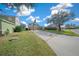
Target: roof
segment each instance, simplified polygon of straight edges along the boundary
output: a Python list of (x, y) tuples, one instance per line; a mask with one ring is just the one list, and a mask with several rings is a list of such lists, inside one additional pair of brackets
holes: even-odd
[(0, 15), (0, 20), (6, 20), (10, 22), (15, 23), (15, 16), (10, 16), (4, 15)]

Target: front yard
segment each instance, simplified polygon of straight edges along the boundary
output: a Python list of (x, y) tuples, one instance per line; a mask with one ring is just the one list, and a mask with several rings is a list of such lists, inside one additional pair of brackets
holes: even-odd
[(49, 56), (54, 55), (55, 56), (56, 55), (53, 50), (49, 47), (47, 43), (40, 38), (36, 36), (33, 32), (25, 31), (26, 32), (22, 32), (10, 34), (9, 35), (4, 37), (0, 37), (0, 55), (7, 56), (5, 55), (9, 55), (10, 57), (10, 55), (17, 56), (40, 56), (47, 55), (45, 56), (51, 55)]

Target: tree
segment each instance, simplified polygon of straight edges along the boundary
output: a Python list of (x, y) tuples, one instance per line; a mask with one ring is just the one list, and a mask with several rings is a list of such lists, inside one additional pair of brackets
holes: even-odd
[(48, 19), (47, 17), (47, 23), (51, 23), (55, 24), (58, 31), (61, 31), (61, 25), (65, 24), (63, 23), (69, 20), (73, 20), (74, 16), (75, 15), (71, 12), (63, 11), (64, 10), (59, 10), (57, 14), (55, 14), (51, 15)]
[(23, 25), (17, 26), (14, 28), (14, 32), (18, 32), (25, 31), (26, 27), (25, 29), (25, 25), (21, 24)]
[(19, 25), (22, 27), (22, 31), (25, 31), (26, 29), (26, 25), (24, 24)]
[(14, 30), (14, 32), (21, 32), (22, 31), (22, 27), (20, 26), (16, 26)]

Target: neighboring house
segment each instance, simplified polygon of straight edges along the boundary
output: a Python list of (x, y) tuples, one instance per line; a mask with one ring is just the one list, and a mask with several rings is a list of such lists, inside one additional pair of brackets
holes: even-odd
[(62, 29), (66, 29), (70, 28), (71, 29), (76, 28), (75, 24), (66, 24), (61, 26)]
[(49, 25), (44, 28), (46, 29), (55, 29), (56, 27), (56, 25), (51, 23), (50, 25), (49, 23)]
[(29, 26), (29, 29), (32, 30), (39, 30), (40, 28), (39, 27), (35, 25), (33, 28), (33, 26)]
[[(52, 29), (57, 27), (56, 26), (55, 24), (49, 24), (49, 25), (44, 28)], [(64, 29), (69, 28), (69, 26), (63, 25), (61, 25), (61, 28)], [(72, 28), (71, 25), (70, 28)]]
[(28, 25), (28, 29), (33, 30), (39, 30), (40, 28), (40, 26), (36, 24), (36, 25), (33, 26), (32, 24), (30, 25)]
[(66, 29), (66, 25), (61, 25), (62, 30), (63, 29)]
[(4, 35), (8, 29), (9, 33), (12, 33), (13, 32), (16, 25), (16, 20), (14, 16), (12, 16), (0, 15), (0, 35)]
[(57, 26), (53, 24), (51, 24), (46, 27), (51, 28), (55, 28)]

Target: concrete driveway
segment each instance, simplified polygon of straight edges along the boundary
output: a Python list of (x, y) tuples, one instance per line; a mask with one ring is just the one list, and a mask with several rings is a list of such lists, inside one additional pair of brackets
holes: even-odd
[(79, 56), (79, 37), (69, 36), (56, 34), (55, 33), (51, 33), (43, 31), (42, 31), (37, 30), (33, 32), (40, 37), (45, 41), (46, 41), (49, 46), (53, 49), (58, 56)]

